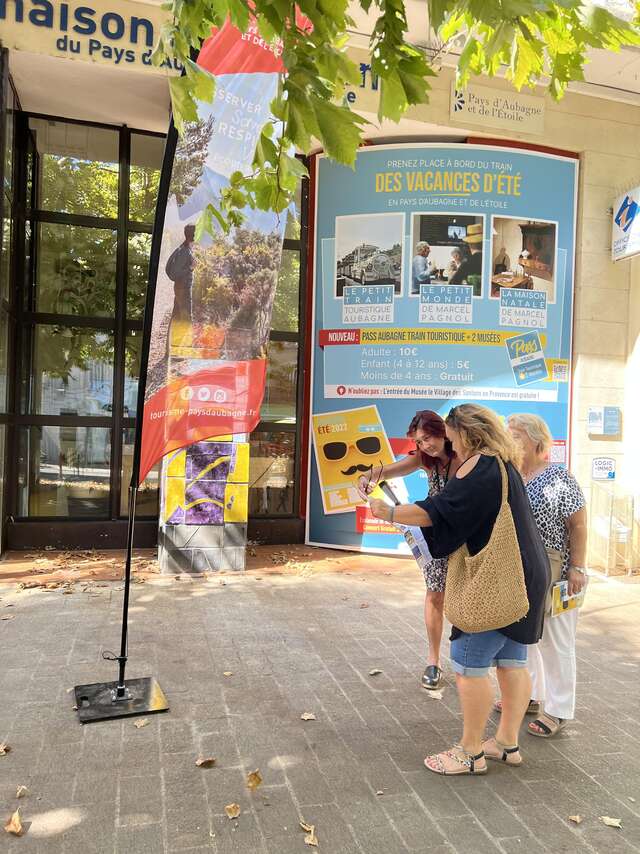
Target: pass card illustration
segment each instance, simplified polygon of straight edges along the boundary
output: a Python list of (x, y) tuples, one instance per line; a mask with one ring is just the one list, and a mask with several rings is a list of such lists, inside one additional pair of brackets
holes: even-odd
[(370, 472), (372, 467), (391, 464), (395, 459), (376, 405), (370, 405), (344, 410), (312, 415), (312, 429), (316, 463), (325, 514), (352, 512), (358, 506), (364, 504), (356, 489), (358, 477)]
[(505, 342), (516, 385), (521, 386), (546, 379), (548, 375), (543, 349), (538, 331), (532, 331), (508, 338)]

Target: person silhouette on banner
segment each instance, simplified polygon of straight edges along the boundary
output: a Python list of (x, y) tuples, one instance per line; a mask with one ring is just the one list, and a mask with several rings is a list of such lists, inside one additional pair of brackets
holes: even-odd
[(193, 273), (195, 266), (194, 242), (195, 232), (195, 225), (187, 224), (184, 228), (185, 241), (170, 255), (165, 267), (166, 276), (174, 283), (174, 302), (171, 320), (191, 323), (192, 317), (192, 297)]

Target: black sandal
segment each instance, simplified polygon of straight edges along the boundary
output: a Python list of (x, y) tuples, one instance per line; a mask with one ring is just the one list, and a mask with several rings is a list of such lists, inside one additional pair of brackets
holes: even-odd
[[(494, 736), (482, 745), (486, 758), (495, 761), (501, 761), (510, 766), (518, 766), (522, 764), (523, 760), (521, 755), (516, 759), (515, 755), (520, 751), (519, 745), (516, 745), (508, 747), (499, 742)], [(488, 743), (492, 741), (495, 743), (497, 753), (486, 752), (491, 750), (491, 746), (487, 747)]]
[[(544, 713), (541, 717), (536, 719), (528, 725), (527, 730), (530, 735), (543, 738), (550, 738), (554, 736), (566, 725), (567, 721)], [(531, 728), (536, 725), (543, 732), (538, 732)]]
[(436, 665), (428, 665), (425, 670), (421, 681), (422, 687), (428, 690), (438, 690), (441, 684), (442, 678), (442, 670)]

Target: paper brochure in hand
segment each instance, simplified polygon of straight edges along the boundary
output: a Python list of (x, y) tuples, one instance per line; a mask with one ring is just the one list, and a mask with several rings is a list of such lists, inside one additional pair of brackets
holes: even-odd
[(573, 609), (583, 607), (586, 588), (585, 586), (580, 592), (570, 596), (568, 592), (568, 580), (561, 580), (553, 585), (552, 592), (552, 606), (551, 617), (559, 616)]

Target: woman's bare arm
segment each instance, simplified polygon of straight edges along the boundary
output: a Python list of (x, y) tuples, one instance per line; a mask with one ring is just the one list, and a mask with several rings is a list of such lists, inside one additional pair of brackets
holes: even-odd
[(587, 512), (584, 507), (569, 516), (566, 520), (569, 536), (569, 541), (570, 563), (580, 567), (584, 567), (586, 563), (587, 549)]
[(585, 575), (571, 569), (571, 565), (586, 568), (587, 544), (587, 513), (586, 508), (582, 508), (565, 519), (569, 536), (569, 544), (570, 566), (567, 577), (568, 583), (568, 594), (572, 595), (581, 591), (586, 581)]
[(409, 526), (430, 527), (432, 523), (430, 516), (426, 511), (414, 504), (407, 504), (399, 505), (394, 507), (379, 499), (370, 499), (369, 504), (372, 514), (377, 518)]

